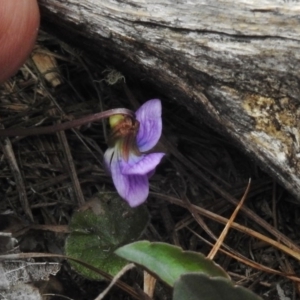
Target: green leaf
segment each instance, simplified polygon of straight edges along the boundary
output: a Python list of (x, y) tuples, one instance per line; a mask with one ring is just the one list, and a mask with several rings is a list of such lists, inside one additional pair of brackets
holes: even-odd
[(189, 272), (203, 272), (211, 276), (219, 276), (229, 278), (226, 272), (212, 261), (200, 253), (189, 251), (184, 251), (180, 248), (169, 244), (155, 242), (154, 244), (147, 241), (140, 241), (121, 247), (114, 252), (121, 257), (144, 267), (152, 273), (157, 275), (162, 280), (171, 286), (173, 286), (176, 280), (183, 274)]
[[(82, 260), (114, 276), (127, 262), (114, 253), (117, 248), (138, 239), (144, 230), (148, 223), (149, 217), (147, 210), (143, 205), (137, 208), (130, 208), (125, 201), (120, 198), (116, 193), (106, 193), (97, 194), (78, 211), (73, 216), (69, 226), (72, 231), (66, 241), (65, 249), (66, 255)], [(70, 262), (77, 272), (86, 277), (97, 280), (102, 279), (102, 277), (78, 263)]]
[(174, 284), (173, 296), (172, 300), (181, 300), (185, 299), (192, 300), (255, 300), (262, 300), (262, 299), (249, 290), (243, 287), (234, 285), (233, 282), (225, 278), (210, 278), (205, 274), (195, 273), (183, 274)]

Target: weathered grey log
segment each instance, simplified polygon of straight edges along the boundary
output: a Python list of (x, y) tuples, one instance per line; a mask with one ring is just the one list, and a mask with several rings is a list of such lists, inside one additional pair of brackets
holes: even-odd
[(97, 59), (109, 61), (126, 74), (136, 75), (137, 78), (146, 79), (174, 99), (188, 107), (192, 113), (199, 114), (204, 121), (212, 124), (238, 141), (241, 147), (257, 158), (266, 169), (300, 200), (300, 111), (299, 107), (300, 77), (300, 1), (260, 0), (245, 0), (241, 1), (229, 0), (158, 0), (154, 1), (134, 0), (40, 0), (43, 21), (45, 28), (65, 40), (87, 51)]

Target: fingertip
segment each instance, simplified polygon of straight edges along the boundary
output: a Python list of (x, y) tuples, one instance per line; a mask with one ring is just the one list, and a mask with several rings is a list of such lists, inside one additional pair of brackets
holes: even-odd
[(0, 79), (0, 83), (4, 81), (17, 72), (17, 71), (26, 60), (32, 50), (37, 36), (40, 20), (40, 15), (38, 5), (36, 0), (18, 0), (18, 4), (16, 5), (15, 1), (7, 0), (1, 0), (0, 5)]

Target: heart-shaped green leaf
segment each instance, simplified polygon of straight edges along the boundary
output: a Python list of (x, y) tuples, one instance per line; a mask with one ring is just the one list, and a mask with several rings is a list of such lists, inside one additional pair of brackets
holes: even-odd
[(211, 276), (217, 276), (229, 278), (226, 272), (212, 261), (200, 253), (189, 251), (184, 251), (180, 248), (169, 244), (156, 242), (152, 243), (145, 241), (140, 241), (124, 246), (116, 250), (115, 253), (121, 257), (144, 267), (152, 273), (157, 275), (158, 277), (171, 286), (173, 286), (175, 282), (182, 274), (190, 272), (202, 272)]
[(249, 290), (243, 287), (234, 285), (233, 282), (225, 278), (216, 277), (212, 278), (202, 273), (189, 273), (183, 275), (176, 281), (174, 285), (173, 296), (172, 300), (181, 300), (185, 299), (194, 300), (256, 300), (262, 300), (261, 298)]
[[(137, 208), (131, 208), (115, 193), (99, 193), (93, 197), (93, 199), (85, 204), (79, 211), (74, 214), (69, 225), (72, 232), (67, 239), (65, 247), (66, 255), (82, 260), (114, 276), (127, 262), (113, 252), (120, 246), (138, 239), (147, 225), (149, 218), (147, 210), (143, 205)], [(77, 272), (91, 279), (101, 279), (101, 276), (81, 265), (77, 263), (70, 262)]]

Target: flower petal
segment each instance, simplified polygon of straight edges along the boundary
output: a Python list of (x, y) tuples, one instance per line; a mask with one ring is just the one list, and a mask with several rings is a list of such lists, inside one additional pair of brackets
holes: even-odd
[(104, 156), (104, 163), (106, 168), (108, 172), (111, 172), (111, 168), (110, 166), (115, 154), (115, 148), (109, 148), (105, 151)]
[(121, 169), (121, 165), (117, 158), (111, 161), (110, 168), (111, 172), (113, 181), (116, 188), (120, 196), (125, 200), (126, 200), (131, 207), (135, 207), (145, 202), (148, 196), (149, 192), (149, 186), (147, 174), (143, 176), (139, 175), (126, 175), (122, 174)]
[(123, 174), (130, 175), (146, 175), (155, 169), (156, 167), (160, 162), (162, 158), (165, 154), (163, 153), (150, 153), (152, 154), (148, 154), (140, 156), (141, 157), (131, 155), (128, 162), (122, 162), (121, 171)]
[(161, 135), (162, 129), (162, 123), (161, 112), (162, 114), (161, 101), (158, 99), (154, 99), (148, 101), (141, 106), (136, 112), (136, 118), (140, 123), (140, 127), (137, 136), (137, 144), (141, 152), (147, 151), (153, 148), (157, 143)]

